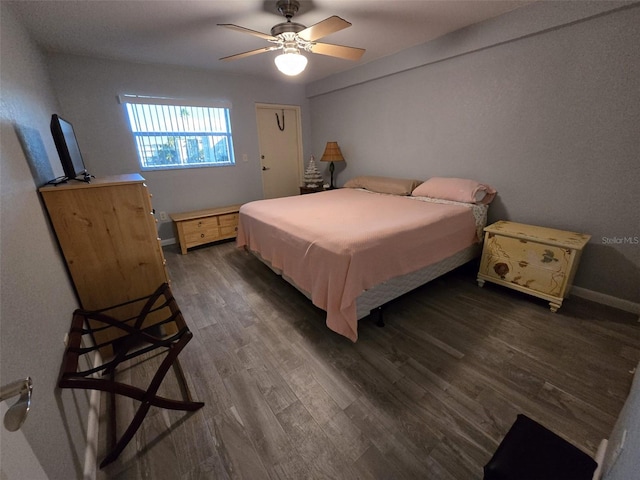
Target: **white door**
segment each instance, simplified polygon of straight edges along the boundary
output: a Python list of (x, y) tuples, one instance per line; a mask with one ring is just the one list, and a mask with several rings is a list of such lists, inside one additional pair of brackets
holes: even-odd
[(303, 165), (301, 131), (300, 106), (256, 104), (257, 118), (264, 198), (274, 198), (287, 196), (298, 195), (303, 178)]

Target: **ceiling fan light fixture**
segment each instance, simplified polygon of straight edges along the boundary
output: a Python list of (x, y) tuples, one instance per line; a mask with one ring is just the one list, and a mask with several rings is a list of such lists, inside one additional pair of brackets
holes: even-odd
[(275, 58), (275, 63), (279, 71), (285, 75), (292, 76), (298, 75), (306, 69), (307, 59), (300, 51), (356, 61), (364, 54), (365, 49), (317, 42), (321, 38), (351, 26), (351, 23), (335, 15), (327, 18), (309, 27), (291, 21), (293, 17), (298, 11), (300, 4), (299, 0), (277, 0), (277, 9), (287, 20), (274, 26), (272, 26), (271, 35), (232, 24), (217, 24), (220, 26), (261, 38), (272, 44), (270, 46), (220, 58), (223, 61), (235, 60), (263, 53), (282, 50), (281, 54)]
[(296, 76), (305, 70), (308, 61), (306, 57), (298, 52), (285, 52), (275, 57), (275, 63), (279, 71), (288, 76)]

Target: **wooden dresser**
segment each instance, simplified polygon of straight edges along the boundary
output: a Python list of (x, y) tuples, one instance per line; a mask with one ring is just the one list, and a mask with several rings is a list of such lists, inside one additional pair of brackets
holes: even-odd
[(581, 253), (591, 237), (590, 235), (506, 221), (499, 221), (485, 228), (485, 238), (477, 281), (481, 287), (486, 280), (495, 283), (548, 300), (551, 311), (555, 312), (562, 305), (563, 299), (568, 296), (578, 266)]
[[(149, 193), (142, 176), (134, 174), (93, 179), (91, 183), (75, 182), (53, 186), (42, 187), (40, 191), (73, 282), (81, 307), (87, 310), (98, 310), (152, 294), (162, 284), (168, 281), (164, 258), (159, 239)], [(132, 312), (126, 306), (113, 313), (117, 319), (127, 319)]]
[(187, 254), (187, 249), (197, 246), (221, 240), (233, 238), (237, 237), (238, 219), (238, 214), (241, 204), (228, 206), (174, 214), (169, 215), (173, 221), (174, 221), (182, 254)]

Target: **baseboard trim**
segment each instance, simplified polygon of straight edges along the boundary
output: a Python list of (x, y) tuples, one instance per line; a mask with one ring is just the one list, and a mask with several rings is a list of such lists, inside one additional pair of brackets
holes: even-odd
[[(89, 410), (87, 420), (87, 440), (85, 452), (83, 476), (83, 480), (96, 480), (97, 476), (97, 460), (99, 433), (99, 418), (101, 402), (101, 391), (97, 390), (91, 390), (89, 401)], [(97, 352), (94, 358), (94, 368), (102, 365), (102, 358)]]
[(161, 246), (165, 246), (172, 245), (176, 244), (177, 242), (175, 238), (170, 238), (166, 239), (161, 239)]
[(598, 465), (595, 471), (593, 476), (593, 480), (600, 480), (602, 473), (602, 469), (605, 455), (607, 451), (608, 443), (608, 439), (602, 439), (597, 450), (595, 458), (594, 458)]
[(573, 286), (571, 292), (573, 295), (602, 304), (609, 306), (638, 315), (640, 315), (640, 304), (634, 302), (609, 295), (584, 288)]

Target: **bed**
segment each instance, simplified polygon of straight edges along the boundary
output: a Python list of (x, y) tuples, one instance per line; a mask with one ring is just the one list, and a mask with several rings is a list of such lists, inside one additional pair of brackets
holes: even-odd
[[(487, 205), (496, 193), (491, 187), (471, 181), (456, 179), (420, 182), (378, 177), (357, 177), (343, 188), (306, 195), (249, 202), (240, 207), (237, 242), (237, 247), (247, 249), (307, 296), (318, 307), (327, 312), (326, 325), (332, 330), (354, 341), (358, 338), (357, 325), (359, 320), (381, 305), (477, 257), (487, 216)], [(463, 192), (449, 188), (455, 183), (456, 188), (464, 184)], [(449, 186), (442, 190), (442, 181)]]

